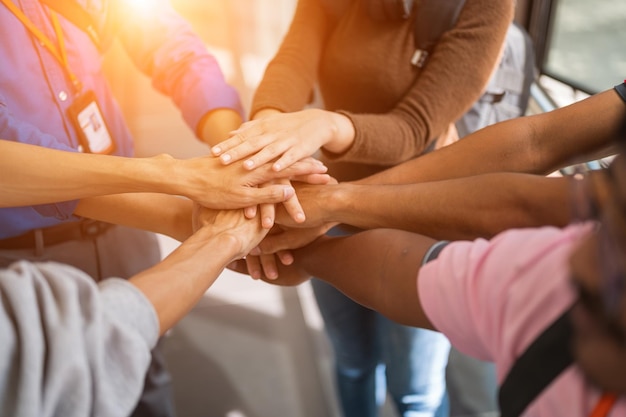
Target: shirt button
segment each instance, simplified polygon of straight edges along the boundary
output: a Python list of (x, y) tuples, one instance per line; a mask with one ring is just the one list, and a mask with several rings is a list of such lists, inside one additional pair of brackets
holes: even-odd
[(64, 91), (60, 91), (58, 95), (59, 99), (64, 102), (65, 101), (67, 100), (68, 96), (66, 92)]

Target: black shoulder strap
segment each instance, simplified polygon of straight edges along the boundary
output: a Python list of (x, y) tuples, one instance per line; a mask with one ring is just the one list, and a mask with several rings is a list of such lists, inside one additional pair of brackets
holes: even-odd
[(424, 65), (428, 56), (432, 51), (442, 34), (454, 26), (465, 3), (465, 0), (420, 0), (417, 7), (416, 20), (414, 26), (414, 36), (417, 50), (411, 61), (416, 66), (421, 67)]
[(564, 370), (574, 362), (570, 346), (572, 333), (572, 329), (569, 317), (571, 307), (549, 326), (525, 351), (516, 361), (499, 390), (498, 399), (502, 417), (518, 417), (534, 399)]
[(41, 3), (45, 4), (53, 10), (58, 13), (71, 22), (80, 29), (89, 35), (92, 41), (99, 49), (101, 46), (100, 38), (96, 30), (91, 17), (79, 4), (72, 0), (40, 0)]

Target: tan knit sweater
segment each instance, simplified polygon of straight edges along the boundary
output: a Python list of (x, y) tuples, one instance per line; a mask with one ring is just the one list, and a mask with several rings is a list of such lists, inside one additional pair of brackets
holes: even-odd
[(353, 146), (342, 155), (324, 154), (333, 174), (340, 180), (357, 179), (420, 155), (431, 141), (446, 131), (471, 105), (481, 94), (497, 61), (509, 23), (513, 20), (514, 5), (512, 0), (467, 0), (455, 27), (443, 35), (422, 71), (411, 65), (410, 60), (415, 50), (413, 34), (414, 17), (419, 11), (419, 0), (417, 0), (411, 18), (400, 21), (383, 21), (370, 18), (362, 0), (354, 0), (347, 11), (337, 21), (326, 14), (319, 0), (299, 0), (293, 21), (276, 55), (268, 66), (252, 102), (252, 115), (264, 108), (274, 108), (286, 112), (300, 111), (308, 104), (315, 84), (319, 85), (325, 108), (346, 114), (355, 126), (356, 135)]

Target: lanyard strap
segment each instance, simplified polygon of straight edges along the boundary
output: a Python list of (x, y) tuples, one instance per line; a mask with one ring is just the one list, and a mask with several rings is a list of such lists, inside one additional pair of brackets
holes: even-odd
[(606, 393), (602, 395), (591, 414), (590, 417), (607, 417), (610, 411), (617, 399), (616, 394)]
[(0, 0), (20, 21), (43, 45), (57, 60), (64, 68), (72, 83), (78, 91), (82, 88), (79, 80), (71, 70), (68, 63), (67, 54), (61, 27), (55, 12), (50, 12), (52, 22), (59, 44), (58, 49), (51, 40), (38, 28), (31, 21), (11, 0)]

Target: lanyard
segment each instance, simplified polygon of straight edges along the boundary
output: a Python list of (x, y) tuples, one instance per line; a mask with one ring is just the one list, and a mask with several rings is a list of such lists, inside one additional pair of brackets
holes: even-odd
[(61, 28), (56, 13), (50, 11), (51, 19), (59, 45), (58, 49), (53, 43), (41, 30), (37, 28), (27, 16), (10, 0), (0, 0), (20, 21), (43, 45), (62, 65), (77, 91), (81, 91), (81, 84), (77, 77), (71, 70), (68, 63), (67, 54)]
[(617, 399), (616, 395), (609, 393), (604, 393), (601, 397), (595, 407), (590, 416), (591, 417), (606, 417), (610, 411)]

